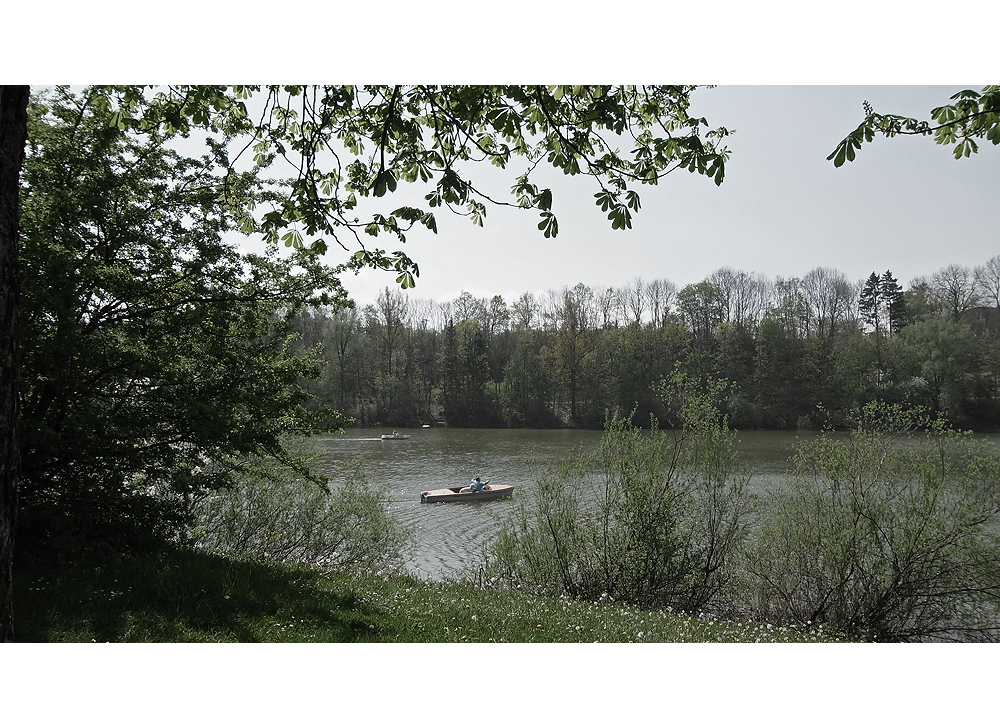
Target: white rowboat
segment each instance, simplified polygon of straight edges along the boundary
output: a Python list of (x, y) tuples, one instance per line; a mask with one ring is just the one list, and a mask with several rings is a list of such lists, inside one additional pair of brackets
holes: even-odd
[(458, 502), (491, 500), (512, 495), (514, 485), (488, 485), (489, 490), (473, 491), (467, 487), (459, 487), (447, 488), (425, 491), (421, 493), (421, 502), (425, 503), (444, 502)]

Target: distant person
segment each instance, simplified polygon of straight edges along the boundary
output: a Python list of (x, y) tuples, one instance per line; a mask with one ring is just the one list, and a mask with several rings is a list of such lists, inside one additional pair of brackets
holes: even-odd
[(482, 481), (480, 476), (476, 476), (471, 483), (471, 487), (474, 492), (480, 492), (484, 490), (489, 490), (488, 481)]

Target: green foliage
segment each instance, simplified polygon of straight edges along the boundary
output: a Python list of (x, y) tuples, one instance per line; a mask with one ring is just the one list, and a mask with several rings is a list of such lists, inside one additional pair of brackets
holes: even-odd
[(745, 493), (747, 478), (739, 472), (734, 454), (735, 440), (711, 399), (721, 392), (717, 384), (701, 393), (684, 377), (674, 377), (669, 388), (678, 405), (683, 423), (680, 433), (661, 432), (653, 425), (651, 432), (643, 432), (616, 414), (608, 419), (604, 436), (598, 449), (553, 467), (540, 479), (534, 502), (520, 508), (500, 531), (491, 546), (489, 579), (532, 593), (588, 600), (607, 599), (634, 605), (695, 611), (716, 604), (731, 580), (730, 562), (744, 530), (743, 519), (748, 503)]
[(303, 250), (281, 258), (273, 248), (262, 255), (243, 255), (223, 237), (237, 225), (241, 214), (264, 196), (254, 179), (220, 168), (222, 145), (213, 146), (216, 155), (194, 160), (176, 152), (164, 134), (129, 135), (116, 128), (91, 91), (79, 96), (63, 89), (31, 102), (30, 137), (21, 189), (22, 343), (23, 356), (21, 420), (22, 456), (20, 544), (69, 543), (74, 533), (82, 542), (103, 541), (125, 545), (166, 538), (177, 532), (193, 499), (202, 493), (228, 485), (247, 457), (267, 454), (304, 473), (282, 446), (281, 436), (337, 424), (335, 413), (307, 412), (300, 380), (318, 374), (317, 351), (294, 353), (289, 320), (304, 304), (341, 304), (345, 296), (333, 272)]
[(978, 377), (978, 362), (982, 346), (967, 324), (954, 323), (945, 318), (937, 317), (907, 326), (892, 342), (891, 351), (894, 358), (896, 376), (909, 401), (925, 406), (935, 413), (954, 414), (961, 411), (965, 400), (971, 396), (973, 387)]
[(706, 280), (696, 284), (690, 284), (679, 291), (677, 297), (679, 310), (685, 322), (692, 331), (693, 339), (697, 346), (704, 348), (710, 340), (715, 328), (722, 319), (722, 309), (718, 291), (714, 285)]
[(834, 162), (835, 167), (840, 167), (847, 161), (854, 161), (858, 149), (865, 143), (873, 141), (877, 132), (889, 138), (899, 135), (933, 135), (936, 144), (955, 144), (953, 152), (957, 160), (979, 151), (975, 139), (985, 138), (995, 145), (1000, 144), (1000, 85), (985, 86), (980, 92), (966, 89), (957, 93), (950, 98), (956, 103), (931, 109), (931, 116), (937, 127), (928, 122), (897, 115), (875, 113), (866, 100), (864, 107), (866, 116), (861, 125), (840, 142), (827, 159)]
[(755, 616), (769, 621), (815, 623), (865, 639), (896, 641), (930, 639), (992, 640), (1000, 636), (1000, 539), (1000, 457), (967, 434), (950, 430), (940, 419), (930, 420), (902, 407), (873, 403), (865, 407), (850, 438), (829, 434), (804, 442), (795, 458), (792, 481), (774, 490), (755, 528), (755, 539), (746, 553), (747, 600)]
[(863, 286), (859, 299), (859, 309), (865, 323), (872, 328), (876, 336), (898, 333), (902, 329), (906, 312), (906, 304), (902, 294), (902, 289), (889, 270), (880, 277), (873, 271)]
[(466, 318), (455, 324), (450, 321), (445, 327), (439, 358), (442, 374), (442, 402), (444, 406), (444, 414), (449, 424), (474, 427), (490, 427), (500, 424), (499, 403), (488, 384), (491, 378), (491, 370), (482, 324), (474, 318)]
[(234, 487), (208, 496), (196, 506), (192, 540), (198, 547), (242, 559), (312, 564), (327, 567), (399, 571), (408, 534), (387, 512), (384, 491), (368, 482), (359, 461), (343, 484), (331, 491), (308, 481), (282, 479), (272, 464), (262, 463), (245, 474)]
[(758, 332), (753, 361), (753, 373), (749, 392), (756, 409), (757, 424), (762, 427), (776, 429), (791, 429), (797, 426), (798, 419), (815, 408), (816, 401), (808, 386), (817, 379), (803, 338), (780, 321), (768, 315), (762, 320)]
[[(835, 270), (815, 269), (800, 278), (769, 280), (723, 269), (701, 283), (683, 287), (675, 296), (638, 283), (623, 289), (592, 289), (582, 284), (536, 297), (526, 293), (509, 307), (500, 296), (479, 299), (466, 292), (453, 301), (438, 303), (414, 299), (388, 288), (353, 330), (347, 349), (335, 311), (309, 314), (329, 321), (329, 337), (300, 330), (311, 344), (323, 343), (329, 356), (320, 383), (309, 392), (365, 425), (413, 426), (433, 422), (442, 414), (449, 425), (602, 428), (606, 410), (638, 411), (633, 424), (645, 427), (652, 412), (663, 426), (667, 416), (653, 388), (675, 368), (699, 379), (722, 378), (734, 382), (735, 389), (723, 406), (734, 426), (743, 429), (815, 429), (823, 425), (844, 428), (852, 410), (872, 399), (923, 404), (946, 413), (956, 426), (993, 430), (1000, 423), (995, 351), (1000, 333), (1000, 311), (976, 304), (974, 280), (987, 280), (980, 267), (945, 288), (948, 267), (929, 282), (916, 281), (904, 293), (889, 270), (855, 286)], [(964, 291), (960, 307), (944, 301)], [(393, 328), (390, 362), (389, 317)]]
[[(388, 217), (363, 205), (365, 198), (379, 199), (395, 192), (400, 181), (431, 187), (424, 196), (428, 209), (444, 206), (482, 226), (488, 202), (539, 210), (539, 228), (547, 238), (559, 233), (550, 189), (539, 190), (531, 178), (541, 161), (568, 175), (590, 175), (601, 190), (594, 196), (615, 230), (631, 228), (631, 213), (641, 207), (636, 185), (651, 185), (678, 168), (709, 177), (718, 185), (723, 181), (729, 152), (720, 143), (730, 132), (722, 127), (702, 132), (708, 121), (688, 115), (690, 97), (696, 86), (272, 86), (171, 86), (167, 87), (97, 86), (92, 101), (114, 129), (187, 135), (200, 129), (240, 138), (243, 148), (226, 164), (236, 169), (244, 154), (251, 155), (255, 173), (262, 174), (280, 161), (298, 171), (296, 178), (279, 183), (286, 193), (259, 219), (244, 214), (242, 221), (272, 241), (283, 240), (289, 247), (324, 252), (330, 239), (347, 250), (358, 249), (350, 263), (395, 271), (402, 288), (412, 288), (419, 269), (407, 255), (369, 248), (363, 237), (387, 233), (402, 241), (416, 224), (437, 232), (433, 212), (421, 207), (399, 208)], [(503, 169), (518, 156), (528, 160), (530, 171), (518, 177), (511, 190), (514, 202), (505, 202), (475, 186), (465, 174), (468, 161), (486, 161)], [(262, 111), (248, 111), (247, 100), (263, 105)]]
[(561, 292), (554, 315), (558, 323), (551, 339), (551, 343), (542, 350), (542, 356), (550, 362), (555, 379), (563, 383), (569, 396), (569, 423), (579, 424), (582, 419), (577, 397), (585, 382), (588, 359), (594, 348), (594, 337), (589, 319), (588, 301), (592, 293), (586, 286), (578, 285), (571, 290), (566, 288)]
[(548, 405), (553, 387), (550, 374), (546, 371), (541, 353), (540, 335), (533, 331), (526, 331), (517, 337), (515, 347), (504, 369), (503, 376), (504, 389), (502, 402), (507, 425), (517, 427), (552, 427), (557, 423)]
[(685, 362), (690, 359), (690, 333), (676, 321), (661, 328), (633, 323), (617, 332), (610, 357), (612, 374), (608, 377), (618, 390), (610, 400), (611, 406), (635, 406), (636, 413), (643, 412), (643, 416), (636, 415), (633, 419), (633, 425), (647, 426), (649, 413), (653, 413), (662, 421), (665, 413), (663, 403), (656, 391), (658, 384), (665, 373), (664, 368), (674, 362)]
[(883, 318), (881, 314), (882, 304), (882, 289), (878, 275), (872, 271), (862, 290), (859, 301), (860, 312), (866, 323), (875, 329), (876, 334), (882, 333), (882, 326)]

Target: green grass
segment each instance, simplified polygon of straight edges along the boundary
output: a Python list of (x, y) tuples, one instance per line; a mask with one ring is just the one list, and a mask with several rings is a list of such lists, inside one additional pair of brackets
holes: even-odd
[(15, 638), (21, 642), (355, 642), (378, 643), (465, 642), (481, 643), (582, 642), (828, 642), (835, 638), (809, 626), (791, 628), (704, 619), (661, 611), (646, 611), (614, 604), (536, 598), (517, 593), (484, 591), (460, 582), (430, 583), (399, 575), (332, 573), (313, 569), (241, 561), (191, 550), (168, 550), (152, 556), (116, 556), (99, 563), (90, 562), (53, 564), (24, 558), (15, 567)]

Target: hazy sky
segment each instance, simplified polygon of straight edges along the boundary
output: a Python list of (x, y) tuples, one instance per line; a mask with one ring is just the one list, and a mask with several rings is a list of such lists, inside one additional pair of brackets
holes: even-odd
[[(622, 286), (636, 278), (668, 278), (679, 287), (700, 281), (720, 267), (783, 277), (801, 276), (819, 265), (840, 270), (852, 280), (889, 269), (903, 285), (952, 263), (975, 267), (1000, 252), (1000, 149), (983, 140), (978, 155), (954, 161), (950, 149), (925, 138), (877, 139), (862, 149), (857, 160), (837, 170), (825, 157), (863, 118), (862, 103), (867, 99), (877, 111), (925, 118), (960, 88), (981, 88), (996, 65), (993, 44), (945, 39), (940, 15), (864, 0), (809, 4), (770, 0), (759, 3), (666, 4), (618, 0), (613, 9), (515, 0), (502, 6), (436, 0), (432, 4), (387, 2), (355, 7), (347, 18), (338, 4), (304, 2), (294, 7), (309, 11), (309, 22), (274, 26), (254, 12), (232, 13), (229, 5), (180, 0), (153, 23), (131, 12), (96, 13), (92, 4), (61, 4), (57, 13), (24, 2), (11, 8), (11, 27), (44, 27), (44, 35), (17, 33), (0, 51), (9, 82), (396, 83), (576, 83), (713, 82), (719, 87), (695, 91), (692, 108), (712, 125), (736, 130), (726, 142), (732, 152), (724, 184), (677, 170), (655, 187), (641, 187), (642, 207), (629, 231), (615, 231), (593, 202), (594, 185), (585, 179), (550, 175), (561, 232), (555, 240), (542, 237), (535, 212), (490, 207), (484, 229), (442, 211), (437, 215), (439, 234), (413, 230), (405, 248), (422, 270), (413, 296), (444, 301), (462, 292), (511, 297), (584, 283), (593, 287)], [(360, 304), (368, 303), (395, 278), (381, 271), (345, 276), (344, 284)], [(484, 165), (471, 179), (503, 197), (523, 165), (515, 162), (504, 174)], [(970, 29), (995, 27), (1000, 18), (995, 2), (962, 20)], [(786, 85), (847, 82), (898, 84), (957, 83), (950, 86), (899, 85), (895, 86)], [(379, 238), (380, 247), (397, 250), (395, 240)], [(406, 200), (397, 194), (389, 210)], [(344, 260), (334, 251), (330, 263)]]
[[(1000, 150), (985, 140), (978, 154), (955, 161), (949, 148), (925, 138), (880, 138), (863, 147), (856, 160), (838, 169), (825, 158), (862, 119), (865, 99), (878, 111), (928, 118), (930, 109), (947, 102), (950, 95), (965, 86), (738, 86), (700, 89), (693, 94), (693, 110), (711, 124), (736, 131), (726, 141), (732, 153), (723, 185), (679, 169), (655, 187), (641, 187), (642, 206), (629, 231), (612, 230), (606, 216), (592, 203), (596, 188), (590, 180), (552, 173), (545, 182), (553, 188), (560, 229), (557, 239), (545, 239), (537, 227), (537, 212), (491, 207), (483, 229), (447, 212), (437, 212), (439, 234), (414, 230), (404, 248), (420, 265), (421, 274), (412, 297), (448, 300), (465, 290), (478, 296), (503, 295), (508, 301), (526, 291), (542, 292), (582, 282), (593, 287), (622, 286), (635, 279), (667, 278), (679, 287), (702, 280), (720, 267), (783, 277), (801, 276), (817, 266), (836, 268), (853, 280), (890, 269), (904, 287), (915, 276), (928, 275), (951, 263), (973, 267), (1000, 253)], [(382, 288), (395, 283), (389, 275), (372, 272), (343, 279), (358, 304), (370, 303)], [(504, 194), (523, 165), (513, 164), (506, 172), (473, 168), (472, 181)], [(384, 238), (378, 242), (392, 251), (397, 245)]]

